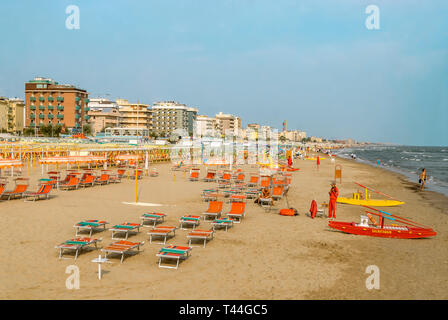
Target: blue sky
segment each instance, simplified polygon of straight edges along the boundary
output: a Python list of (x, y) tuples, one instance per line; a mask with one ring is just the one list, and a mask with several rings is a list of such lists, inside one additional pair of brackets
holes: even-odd
[[(38, 1), (1, 1), (0, 96), (24, 96), (24, 82), (36, 76), (50, 77), (61, 83), (71, 83), (88, 90), (93, 97), (125, 98), (150, 104), (159, 100), (174, 100), (199, 108), (201, 114), (214, 115), (220, 111), (240, 115), (244, 125), (254, 122), (279, 128), (286, 118), (289, 129), (305, 130), (308, 134), (332, 138), (352, 138), (363, 141), (399, 143), (413, 145), (448, 145), (448, 2), (407, 0), (382, 1), (343, 0), (339, 1), (189, 0), (131, 1), (91, 0), (42, 0)], [(65, 27), (66, 7), (73, 4), (80, 8), (80, 30), (69, 30)], [(365, 8), (372, 3), (380, 8), (380, 30), (367, 30)]]

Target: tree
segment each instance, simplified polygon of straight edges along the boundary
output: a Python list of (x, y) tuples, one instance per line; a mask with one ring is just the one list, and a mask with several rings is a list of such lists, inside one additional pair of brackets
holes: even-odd
[(83, 128), (83, 134), (87, 136), (88, 135), (92, 135), (92, 129), (90, 125), (88, 124), (86, 125), (84, 125)]

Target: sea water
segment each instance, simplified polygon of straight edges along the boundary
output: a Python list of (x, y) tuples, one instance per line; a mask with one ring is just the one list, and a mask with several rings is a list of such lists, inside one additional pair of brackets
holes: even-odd
[(370, 147), (350, 148), (342, 149), (336, 152), (337, 155), (346, 158), (351, 158), (352, 154), (356, 155), (356, 161), (385, 168), (405, 175), (410, 181), (418, 183), (420, 173), (425, 167), (428, 177), (424, 188), (435, 191), (448, 195), (448, 146), (444, 147), (394, 146), (368, 146)]

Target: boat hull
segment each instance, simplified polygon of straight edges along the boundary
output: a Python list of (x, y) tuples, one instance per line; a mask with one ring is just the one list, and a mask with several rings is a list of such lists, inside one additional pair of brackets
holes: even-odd
[(360, 226), (354, 223), (335, 221), (329, 221), (329, 227), (336, 229), (343, 232), (351, 234), (387, 238), (412, 239), (434, 237), (437, 233), (433, 229), (427, 228), (395, 228), (397, 229), (390, 228), (388, 229), (371, 226), (367, 227)]
[(404, 202), (396, 200), (388, 200), (372, 199), (368, 200), (364, 199), (356, 199), (352, 198), (338, 197), (337, 200), (338, 203), (342, 203), (354, 205), (367, 206), (379, 207), (386, 206), (396, 206), (400, 205), (405, 203)]

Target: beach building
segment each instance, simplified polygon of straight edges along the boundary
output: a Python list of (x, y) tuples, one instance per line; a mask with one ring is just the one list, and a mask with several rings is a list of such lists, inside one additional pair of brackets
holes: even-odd
[(152, 131), (152, 112), (148, 104), (136, 103), (131, 103), (125, 99), (117, 99), (115, 103), (119, 106), (120, 120), (119, 127), (124, 128), (143, 128)]
[(250, 123), (252, 124), (248, 124), (246, 128), (247, 129), (252, 129), (258, 132), (258, 130), (259, 130), (261, 126), (259, 124), (255, 123)]
[(159, 101), (161, 102), (156, 102), (152, 105), (153, 119), (153, 131), (159, 136), (167, 137), (172, 131), (179, 129), (187, 130), (185, 131), (189, 134), (193, 134), (194, 128), (194, 123), (197, 117), (198, 109), (189, 107), (174, 101)]
[(218, 131), (217, 129), (218, 125), (217, 120), (218, 119), (204, 115), (199, 115), (196, 117), (195, 124), (195, 130), (196, 136), (201, 137), (214, 137), (218, 135)]
[(299, 142), (306, 138), (306, 132), (297, 130), (288, 130), (290, 131), (285, 131), (280, 134), (285, 137), (288, 141), (295, 142)]
[(80, 132), (83, 125), (89, 123), (88, 109), (87, 105), (89, 101), (87, 91), (70, 84), (61, 84), (49, 78), (37, 77), (25, 83), (25, 126), (33, 128), (37, 126), (50, 124), (57, 125), (65, 125), (68, 130), (72, 132)]
[(1, 132), (5, 132), (7, 131), (8, 123), (8, 99), (4, 97), (0, 97), (0, 130)]
[(25, 121), (25, 104), (23, 100), (18, 98), (9, 98), (8, 101), (8, 110), (7, 129), (8, 133), (15, 134), (19, 134), (23, 132)]
[(90, 123), (92, 127), (92, 133), (95, 135), (100, 132), (104, 132), (105, 128), (119, 127), (121, 120), (121, 114), (117, 103), (103, 98), (92, 98), (88, 104), (89, 109), (88, 114), (90, 117)]
[(216, 114), (217, 125), (219, 133), (223, 136), (225, 136), (229, 129), (235, 136), (240, 136), (241, 124), (241, 118), (238, 117), (230, 114), (224, 114), (221, 112), (218, 113), (220, 114)]

